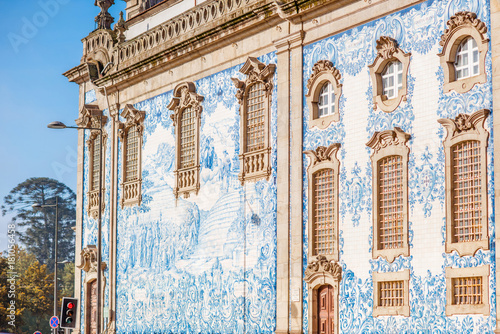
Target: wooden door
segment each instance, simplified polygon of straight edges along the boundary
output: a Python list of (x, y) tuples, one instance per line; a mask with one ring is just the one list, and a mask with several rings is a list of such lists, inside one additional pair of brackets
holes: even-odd
[(88, 287), (87, 302), (87, 312), (86, 317), (87, 321), (86, 326), (86, 334), (97, 334), (97, 280), (95, 280), (90, 283)]
[(318, 305), (317, 309), (319, 314), (318, 315), (318, 333), (323, 334), (331, 334), (335, 333), (335, 310), (334, 295), (334, 291), (333, 287), (329, 285), (325, 285), (318, 289)]

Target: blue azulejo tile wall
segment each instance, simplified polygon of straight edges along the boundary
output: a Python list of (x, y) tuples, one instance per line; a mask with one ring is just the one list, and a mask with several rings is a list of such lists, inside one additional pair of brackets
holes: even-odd
[[(445, 162), (443, 144), (445, 130), (437, 121), (441, 118), (454, 118), (461, 113), (470, 114), (483, 108), (492, 109), (491, 56), (489, 51), (486, 58), (487, 83), (476, 85), (467, 93), (443, 92), (443, 73), (438, 55), (441, 51), (440, 40), (449, 18), (456, 13), (465, 10), (473, 12), (490, 29), (490, 5), (488, 0), (430, 0), (304, 47), (303, 66), (304, 88), (312, 72), (313, 65), (320, 60), (330, 60), (341, 73), (342, 93), (340, 100), (340, 121), (332, 123), (327, 129), (309, 128), (309, 108), (305, 94), (303, 109), (303, 150), (310, 150), (340, 142), (339, 227), (339, 258), (344, 272), (339, 289), (339, 332), (344, 333), (492, 333), (495, 328), (496, 298), (494, 245), (495, 225), (493, 218), (493, 143), (492, 134), (493, 114), (487, 118), (485, 127), (490, 134), (488, 145), (488, 220), (490, 242), (489, 250), (479, 250), (472, 256), (460, 256), (455, 252), (445, 253), (446, 206), (445, 201)], [(391, 263), (382, 258), (373, 259), (372, 174), (371, 149), (365, 145), (377, 131), (391, 130), (396, 126), (412, 136), (408, 143), (410, 150), (408, 165), (409, 242), (411, 255), (398, 257)], [(368, 66), (373, 63), (377, 54), (376, 43), (380, 36), (391, 36), (405, 53), (411, 53), (407, 84), (407, 98), (392, 112), (388, 113), (373, 107), (372, 83)], [(445, 267), (461, 268), (475, 267), (490, 264), (489, 293), (490, 316), (474, 315), (446, 316), (446, 290)], [(408, 268), (410, 272), (409, 288), (410, 317), (396, 316), (373, 317), (373, 273), (397, 272)], [(308, 199), (306, 195), (303, 202), (304, 250), (303, 267), (313, 258), (308, 254)], [(307, 172), (308, 158), (304, 156), (303, 193), (307, 194), (308, 184)], [(303, 309), (308, 310), (308, 289), (304, 282), (303, 291)], [(310, 320), (305, 310), (303, 328), (307, 333)]]
[[(172, 98), (172, 91), (138, 103), (134, 107), (145, 112), (142, 159), (142, 201), (140, 206), (117, 208), (117, 297), (116, 325), (117, 333), (241, 333), (245, 332), (271, 333), (275, 330), (276, 277), (276, 72), (272, 97), (270, 129), (272, 174), (269, 179), (241, 184), (239, 180), (240, 126), (239, 105), (231, 78), (238, 77), (243, 80), (239, 65), (194, 82), (197, 94), (203, 96), (200, 135), (200, 188), (198, 196), (192, 193), (189, 198), (175, 198), (173, 191), (174, 184), (175, 152), (174, 127), (167, 106)], [(259, 57), (264, 64), (276, 64), (275, 52)], [(121, 163), (117, 174), (121, 183)], [(123, 153), (119, 146), (119, 162)]]

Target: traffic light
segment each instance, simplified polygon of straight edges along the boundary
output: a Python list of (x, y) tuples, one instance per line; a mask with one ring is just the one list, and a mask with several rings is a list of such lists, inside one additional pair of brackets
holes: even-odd
[(76, 323), (77, 309), (78, 299), (74, 298), (63, 297), (61, 311), (60, 324), (60, 328), (67, 328), (72, 329), (76, 328)]

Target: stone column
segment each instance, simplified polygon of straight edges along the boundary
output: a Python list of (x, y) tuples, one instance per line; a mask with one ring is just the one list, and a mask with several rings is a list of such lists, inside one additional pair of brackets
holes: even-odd
[[(277, 271), (276, 322), (276, 333), (288, 333), (289, 321), (289, 257), (290, 251), (289, 247), (290, 199), (290, 118), (290, 54), (288, 36), (274, 42), (277, 52), (277, 82), (278, 101), (277, 106), (277, 175)], [(289, 25), (288, 22), (283, 22), (278, 29), (287, 34)]]
[(290, 288), (291, 304), (291, 324), (290, 333), (302, 333), (303, 323), (303, 253), (303, 144), (303, 43), (304, 33), (302, 23), (294, 26), (295, 31), (291, 33), (290, 43), (291, 55), (291, 154), (291, 193), (291, 249), (290, 260), (291, 264), (290, 268), (291, 284)]
[[(80, 256), (82, 248), (82, 231), (84, 203), (84, 164), (85, 142), (84, 136), (85, 130), (78, 130), (77, 163), (77, 174), (76, 197), (76, 224), (74, 229), (75, 231), (75, 265), (74, 288), (74, 297), (79, 299), (81, 308), (82, 278), (82, 271), (76, 266), (80, 265), (81, 258)], [(85, 103), (85, 94), (87, 85), (84, 83), (79, 86), (79, 110), (82, 110)], [(72, 331), (73, 334), (80, 334), (80, 325), (81, 321), (80, 316), (77, 316), (75, 330)]]
[[(491, 0), (490, 6), (491, 14), (491, 42), (492, 64), (493, 108), (492, 112), (493, 118), (493, 135), (495, 156), (494, 157), (494, 175), (496, 180), (500, 179), (500, 156), (499, 152), (500, 146), (500, 117), (496, 117), (500, 114), (500, 0)], [(496, 328), (495, 333), (500, 333), (500, 292), (498, 288), (498, 282), (500, 282), (500, 271), (498, 267), (500, 260), (500, 251), (498, 247), (500, 244), (500, 233), (496, 233), (495, 247), (496, 271), (496, 282), (497, 286), (496, 293)], [(496, 209), (494, 222), (495, 221), (496, 226), (500, 221), (500, 182), (495, 182), (495, 195), (494, 204)]]
[[(116, 316), (116, 260), (117, 218), (117, 203), (118, 181), (118, 148), (120, 144), (118, 137), (118, 128), (120, 103), (110, 104), (109, 109), (110, 115), (112, 119), (111, 128), (111, 174), (110, 197), (110, 213), (109, 246), (109, 318), (110, 325), (106, 333), (113, 334), (116, 332)], [(118, 92), (114, 94), (117, 96)]]

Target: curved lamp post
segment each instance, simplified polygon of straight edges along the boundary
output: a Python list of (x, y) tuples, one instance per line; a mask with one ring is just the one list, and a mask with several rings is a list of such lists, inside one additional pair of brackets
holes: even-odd
[[(58, 253), (58, 196), (55, 196), (56, 202), (54, 205), (51, 205), (35, 203), (31, 206), (35, 209), (40, 209), (50, 207), (55, 207), (55, 221), (54, 244), (54, 299), (54, 316), (57, 316), (57, 275)], [(57, 334), (57, 328), (53, 328), (53, 334)]]
[(88, 127), (82, 127), (66, 126), (63, 122), (55, 121), (48, 124), (47, 127), (53, 129), (67, 129), (65, 128), (88, 130), (95, 130), (99, 131), (100, 138), (99, 153), (100, 160), (99, 167), (99, 180), (98, 195), (99, 193), (98, 202), (98, 233), (97, 258), (97, 320), (97, 330), (99, 334), (101, 330), (101, 294), (102, 296), (101, 287), (102, 284), (101, 279), (102, 270), (101, 265), (102, 259), (101, 255), (102, 249), (102, 241), (101, 243), (102, 235), (101, 227), (102, 213), (101, 214), (102, 206), (102, 159), (102, 147), (103, 143), (102, 138), (102, 127), (98, 128)]

